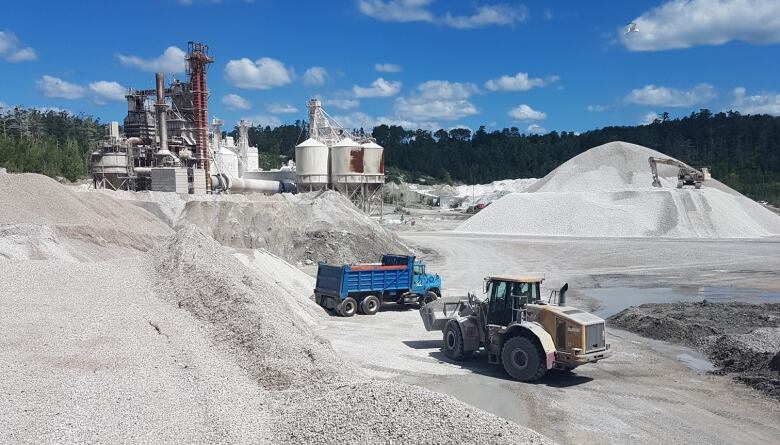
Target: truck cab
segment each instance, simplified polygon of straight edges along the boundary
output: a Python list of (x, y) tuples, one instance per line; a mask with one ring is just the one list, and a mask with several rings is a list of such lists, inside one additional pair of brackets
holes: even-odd
[(430, 291), (434, 293), (439, 297), (441, 296), (441, 279), (438, 274), (428, 274), (426, 270), (426, 265), (423, 261), (419, 260), (414, 262), (411, 292), (414, 294), (423, 295)]

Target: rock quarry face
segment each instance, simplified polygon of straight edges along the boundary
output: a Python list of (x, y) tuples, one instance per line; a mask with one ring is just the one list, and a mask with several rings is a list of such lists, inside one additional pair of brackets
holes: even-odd
[(457, 230), (463, 232), (512, 234), (536, 236), (708, 238), (754, 238), (780, 236), (780, 217), (764, 207), (716, 180), (707, 180), (699, 191), (690, 187), (677, 190), (677, 167), (658, 165), (661, 188), (652, 187), (652, 177), (648, 160), (650, 156), (665, 158), (669, 157), (649, 148), (623, 142), (611, 142), (591, 149), (571, 159), (532, 185), (525, 192), (506, 195), (459, 226)]

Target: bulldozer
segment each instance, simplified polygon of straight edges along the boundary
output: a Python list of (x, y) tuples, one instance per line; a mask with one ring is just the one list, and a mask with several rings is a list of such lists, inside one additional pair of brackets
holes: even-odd
[(604, 320), (592, 314), (566, 305), (566, 294), (569, 284), (551, 292), (546, 302), (541, 296), (541, 284), (545, 278), (540, 276), (527, 275), (523, 276), (491, 276), (484, 279), (483, 291), (485, 298), (480, 300), (473, 292), (455, 301), (451, 298), (440, 299), (424, 306), (419, 310), (427, 331), (443, 331), (443, 352), (452, 360), (461, 361), (483, 348), (490, 363), (503, 366), (508, 375), (519, 381), (530, 382), (541, 378), (551, 369), (570, 370), (587, 363), (594, 363), (606, 358), (611, 354), (610, 344), (606, 343)]

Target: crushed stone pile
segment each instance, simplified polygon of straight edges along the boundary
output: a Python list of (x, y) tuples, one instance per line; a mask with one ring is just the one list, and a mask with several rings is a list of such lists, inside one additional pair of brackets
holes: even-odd
[(172, 233), (171, 229), (145, 210), (104, 194), (80, 193), (76, 188), (63, 185), (48, 177), (36, 174), (14, 174), (0, 173), (0, 259), (59, 259), (71, 261), (96, 261), (142, 253)]
[(281, 389), (305, 387), (313, 382), (311, 376), (315, 374), (327, 381), (338, 381), (342, 374), (341, 367), (346, 367), (321, 337), (313, 335), (310, 324), (296, 315), (301, 300), (289, 297), (289, 293), (275, 282), (261, 279), (237, 259), (225, 253), (221, 246), (195, 226), (191, 225), (181, 229), (171, 238), (148, 253), (149, 259), (157, 271), (160, 294), (178, 307), (187, 311), (207, 326), (218, 347), (236, 357), (240, 366), (266, 389)]
[(343, 196), (332, 191), (317, 195), (313, 194), (261, 196), (257, 195), (242, 198), (225, 197), (229, 199), (192, 200), (185, 203), (178, 225), (195, 224), (222, 244), (233, 248), (262, 248), (291, 262), (317, 263), (322, 261), (332, 263), (345, 263), (375, 261), (383, 254), (390, 253), (404, 254), (410, 251), (397, 237), (371, 218), (356, 208)]
[(685, 345), (703, 351), (719, 369), (715, 373), (732, 375), (734, 379), (780, 399), (780, 357), (780, 334), (780, 303), (751, 304), (738, 302), (728, 303), (711, 303), (705, 301), (697, 302), (646, 304), (628, 308), (608, 318), (609, 325), (621, 329), (627, 330), (647, 337)]
[(662, 188), (654, 188), (648, 160), (649, 156), (669, 158), (664, 154), (648, 148), (623, 142), (612, 142), (591, 149), (571, 159), (520, 193), (513, 193), (505, 196), (455, 229), (462, 232), (514, 234), (536, 236), (704, 238), (756, 238), (780, 235), (780, 217), (764, 207), (715, 180), (707, 180), (699, 191), (689, 187), (676, 190), (677, 168), (665, 165), (657, 166)]

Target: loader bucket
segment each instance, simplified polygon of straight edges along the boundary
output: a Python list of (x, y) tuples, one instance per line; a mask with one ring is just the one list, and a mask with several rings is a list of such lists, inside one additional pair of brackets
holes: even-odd
[(458, 312), (458, 308), (462, 302), (458, 301), (447, 301), (444, 299), (438, 299), (423, 306), (420, 310), (420, 314), (427, 331), (435, 331), (433, 330), (443, 331), (448, 321), (456, 316)]

